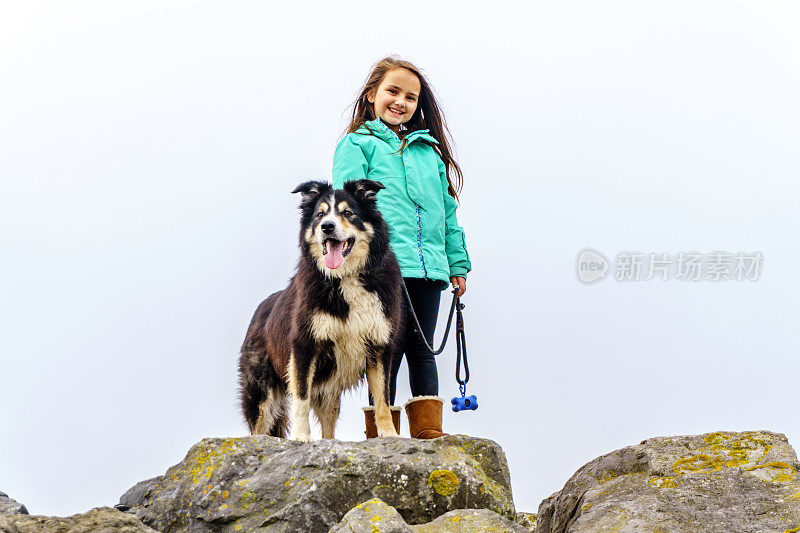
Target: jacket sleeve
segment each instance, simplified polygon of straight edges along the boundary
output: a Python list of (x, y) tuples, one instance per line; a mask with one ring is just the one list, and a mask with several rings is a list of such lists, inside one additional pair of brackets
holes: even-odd
[(352, 181), (366, 178), (368, 173), (369, 165), (367, 160), (361, 148), (353, 139), (353, 134), (346, 134), (338, 144), (335, 151), (333, 163), (332, 178), (334, 188), (341, 189), (346, 181)]
[(448, 192), (449, 185), (447, 179), (446, 168), (441, 158), (437, 158), (442, 191), (445, 215), (445, 249), (450, 269), (450, 276), (457, 276), (466, 278), (466, 274), (471, 270), (471, 263), (467, 251), (465, 241), (464, 230), (458, 224), (456, 213), (457, 205), (456, 201)]

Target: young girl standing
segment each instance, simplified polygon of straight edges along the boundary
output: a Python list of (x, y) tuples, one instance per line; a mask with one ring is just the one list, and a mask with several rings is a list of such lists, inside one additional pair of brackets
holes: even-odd
[[(445, 124), (437, 102), (427, 81), (414, 64), (388, 56), (375, 65), (356, 101), (348, 131), (336, 148), (333, 165), (333, 185), (340, 189), (345, 181), (368, 178), (382, 183), (387, 187), (377, 195), (377, 204), (390, 229), (390, 244), (397, 258), (416, 314), (428, 343), (432, 345), (441, 294), (451, 283), (461, 296), (466, 290), (466, 275), (471, 269), (463, 229), (457, 224), (456, 200), (463, 178), (445, 137)], [(404, 351), (408, 366), (412, 397), (405, 405), (412, 438), (433, 438), (442, 436), (442, 398), (438, 397), (438, 378), (435, 360), (412, 327), (408, 327)], [(390, 401), (394, 405), (397, 375), (401, 361), (399, 357), (390, 372)], [(367, 437), (376, 436), (373, 408), (364, 408), (367, 425)], [(399, 408), (393, 408), (393, 417), (399, 430)], [(414, 319), (408, 316), (407, 323), (412, 324)]]

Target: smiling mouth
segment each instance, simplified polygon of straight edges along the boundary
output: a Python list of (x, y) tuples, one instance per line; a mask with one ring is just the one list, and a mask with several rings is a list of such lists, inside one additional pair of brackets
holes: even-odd
[(391, 113), (398, 115), (402, 115), (405, 113), (400, 111), (399, 111), (395, 109), (389, 108)]
[(341, 265), (344, 259), (351, 251), (355, 240), (355, 238), (351, 237), (345, 241), (341, 241), (333, 239), (325, 239), (322, 244), (323, 261), (326, 266), (331, 269), (336, 269)]

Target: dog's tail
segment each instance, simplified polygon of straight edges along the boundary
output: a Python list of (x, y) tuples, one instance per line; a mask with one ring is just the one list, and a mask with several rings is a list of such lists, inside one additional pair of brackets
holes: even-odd
[[(241, 404), (243, 413), (251, 434), (263, 434), (286, 438), (288, 425), (288, 413), (286, 389), (270, 361), (261, 357), (259, 353), (254, 353), (243, 350), (240, 362), (240, 372)], [(242, 369), (242, 365), (247, 365), (246, 369)]]
[(239, 365), (239, 373), (241, 404), (243, 414), (251, 434), (265, 434), (278, 437), (286, 437), (288, 426), (287, 391), (284, 383), (267, 354), (262, 332), (265, 321), (277, 299), (278, 292), (262, 303), (256, 311), (241, 350)]

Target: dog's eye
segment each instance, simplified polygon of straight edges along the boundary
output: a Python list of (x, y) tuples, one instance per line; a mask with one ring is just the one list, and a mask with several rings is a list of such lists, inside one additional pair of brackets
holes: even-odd
[(321, 211), (317, 213), (316, 217), (321, 219), (324, 215), (324, 212)]
[(343, 215), (349, 218), (349, 217), (353, 216), (353, 212), (350, 210), (345, 210), (343, 214), (345, 214)]

